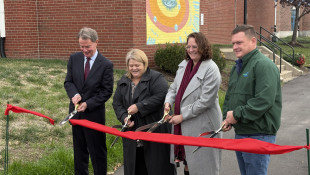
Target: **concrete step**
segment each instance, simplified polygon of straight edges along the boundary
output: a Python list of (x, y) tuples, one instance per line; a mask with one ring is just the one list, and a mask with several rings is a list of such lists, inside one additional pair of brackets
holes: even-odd
[[(285, 70), (285, 65), (281, 65), (281, 71)], [(277, 65), (277, 66), (280, 71), (280, 65)]]
[(284, 79), (289, 79), (293, 78), (293, 74), (292, 71), (284, 70), (282, 70), (280, 74), (280, 77)]
[(237, 58), (234, 53), (232, 48), (220, 48), (220, 51), (223, 52), (226, 58), (226, 59), (231, 60), (237, 60)]

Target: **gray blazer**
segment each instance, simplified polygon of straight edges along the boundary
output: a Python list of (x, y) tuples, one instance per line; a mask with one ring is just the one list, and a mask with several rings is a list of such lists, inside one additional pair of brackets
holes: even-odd
[[(200, 133), (218, 129), (222, 121), (222, 115), (218, 98), (218, 92), (221, 82), (221, 76), (217, 66), (213, 60), (207, 60), (202, 62), (197, 72), (191, 80), (185, 91), (181, 101), (181, 113), (183, 117), (183, 121), (181, 124), (182, 134), (186, 136), (193, 136), (197, 137)], [(185, 146), (185, 152), (190, 174), (200, 175), (218, 175), (220, 168), (221, 150), (217, 149), (204, 147), (193, 153), (191, 152), (197, 147), (191, 146)], [(165, 103), (169, 103), (172, 107), (174, 103), (176, 95), (180, 86), (186, 67), (188, 61), (183, 60), (179, 65), (179, 68), (173, 83), (171, 85), (166, 96)], [(171, 161), (174, 161), (173, 145), (172, 144), (171, 155)], [(221, 137), (221, 134), (216, 137)]]

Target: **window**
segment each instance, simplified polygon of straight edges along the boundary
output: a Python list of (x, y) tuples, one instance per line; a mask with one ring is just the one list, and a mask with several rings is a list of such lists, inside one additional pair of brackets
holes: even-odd
[(294, 8), (292, 8), (291, 13), (291, 28), (292, 32), (294, 29), (296, 14), (296, 9)]

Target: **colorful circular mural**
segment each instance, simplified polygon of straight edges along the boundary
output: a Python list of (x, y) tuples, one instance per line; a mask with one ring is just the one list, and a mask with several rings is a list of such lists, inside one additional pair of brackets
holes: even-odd
[(175, 43), (182, 43), (186, 42), (186, 38), (188, 34), (199, 31), (200, 0), (146, 0), (146, 14), (147, 36), (147, 45), (154, 44)]
[[(154, 24), (154, 25), (164, 32), (175, 32), (183, 28), (185, 25), (189, 17), (189, 4), (188, 0), (180, 0), (178, 6), (177, 0), (147, 0), (146, 9), (147, 14)], [(170, 16), (166, 14), (176, 13), (177, 10), (177, 14), (174, 16)]]

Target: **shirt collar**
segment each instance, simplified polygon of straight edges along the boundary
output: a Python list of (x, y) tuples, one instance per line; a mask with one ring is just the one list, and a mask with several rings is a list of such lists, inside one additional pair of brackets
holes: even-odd
[[(95, 59), (96, 59), (98, 54), (98, 50), (96, 50), (95, 54), (92, 56), (90, 61), (95, 61)], [(85, 61), (87, 58), (85, 55), (84, 57)]]

